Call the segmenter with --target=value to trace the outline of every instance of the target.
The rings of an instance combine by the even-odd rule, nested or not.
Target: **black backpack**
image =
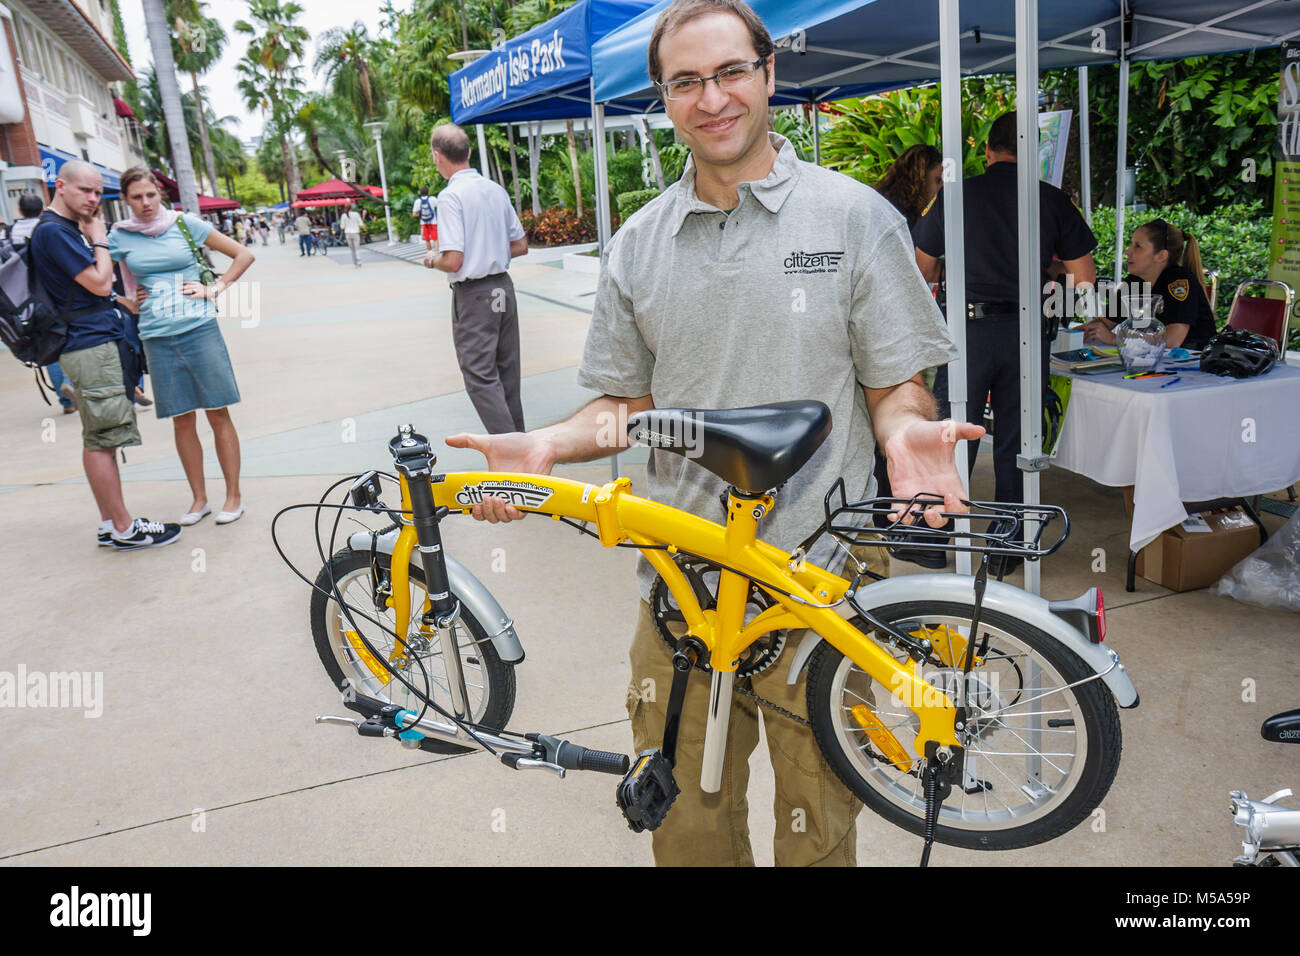
[[[67,341],[69,325],[76,318],[101,310],[106,306],[98,304],[76,310],[61,310],[40,283],[31,260],[34,237],[40,226],[52,220],[43,215],[26,243],[19,251],[10,246],[3,250],[5,260],[0,263],[0,339],[17,359],[30,367],[44,366],[56,362]]]

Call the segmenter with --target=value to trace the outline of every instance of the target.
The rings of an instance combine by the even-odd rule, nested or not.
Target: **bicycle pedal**
[[[617,788],[616,801],[633,832],[653,831],[661,825],[680,790],[672,774],[672,765],[658,749],[642,751]]]

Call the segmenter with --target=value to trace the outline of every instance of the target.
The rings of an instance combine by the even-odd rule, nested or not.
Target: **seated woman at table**
[[[1146,283],[1164,306],[1155,313],[1165,327],[1167,348],[1182,347],[1192,350],[1200,350],[1216,332],[1213,314],[1202,278],[1203,270],[1199,249],[1194,237],[1161,219],[1156,219],[1136,228],[1126,254],[1128,274],[1123,284]],[[1118,321],[1099,317],[1084,325],[1085,341],[1115,344],[1114,328]]]

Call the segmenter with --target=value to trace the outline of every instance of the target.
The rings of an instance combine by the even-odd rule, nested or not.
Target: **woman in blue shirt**
[[[203,452],[197,431],[197,410],[203,408],[214,433],[216,453],[226,482],[226,498],[216,520],[219,525],[237,520],[244,512],[239,484],[241,446],[227,406],[239,402],[239,393],[216,317],[216,297],[236,280],[254,260],[254,254],[197,217],[184,215],[183,220],[195,245],[203,245],[233,259],[230,269],[214,282],[204,285],[197,258],[180,225],[182,215],[165,208],[161,189],[149,169],[134,167],[121,174],[121,193],[132,212],[131,219],[115,224],[109,238],[109,255],[122,264],[128,305],[135,304],[159,418],[173,417],[176,446],[194,498],[188,512],[179,519],[182,525],[193,525],[210,513],[203,472]]]

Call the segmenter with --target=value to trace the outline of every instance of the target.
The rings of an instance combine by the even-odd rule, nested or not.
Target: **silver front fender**
[[[1138,705],[1138,694],[1117,653],[1106,645],[1091,643],[1084,634],[1051,612],[1046,599],[1000,582],[989,580],[982,607],[1024,622],[1045,633],[1071,650],[1099,675],[1110,689],[1120,707],[1127,708]],[[943,602],[972,604],[974,596],[973,577],[951,574],[904,575],[872,583],[858,591],[858,601],[867,609],[912,602]],[[820,638],[815,632],[807,631],[791,661],[786,683],[794,685]]]
[[[516,665],[524,660],[524,651],[512,621],[493,595],[477,577],[453,557],[444,552],[451,590],[484,628],[503,662]],[[370,552],[372,535],[369,531],[359,531],[352,534],[347,541],[354,551]],[[380,552],[391,556],[399,532],[395,530],[378,537],[375,548]],[[418,550],[412,550],[412,566],[418,567]]]

